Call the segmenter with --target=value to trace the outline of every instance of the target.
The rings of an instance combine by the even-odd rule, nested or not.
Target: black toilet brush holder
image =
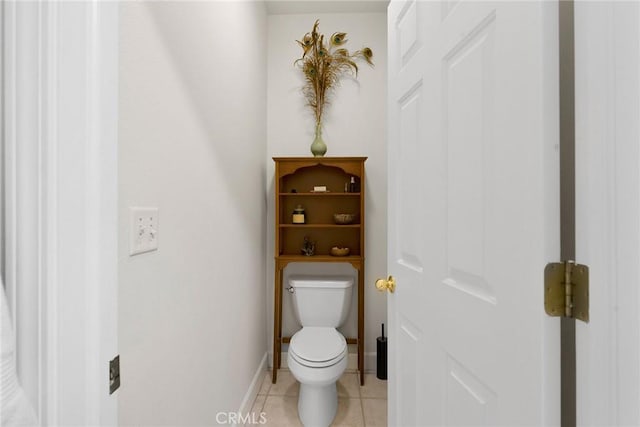
[[[387,339],[384,334],[384,324],[382,324],[382,336],[377,338],[377,373],[376,375],[378,379],[385,380],[387,379]]]

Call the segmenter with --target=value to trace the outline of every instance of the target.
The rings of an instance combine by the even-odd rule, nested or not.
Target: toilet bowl
[[[346,340],[335,328],[317,327],[305,327],[293,336],[290,343],[287,362],[290,370],[293,375],[300,384],[300,389],[298,403],[298,414],[305,427],[325,427],[330,425],[336,415],[337,407],[337,392],[336,383],[347,367],[348,355]]]
[[[293,276],[289,281],[291,286],[295,313],[303,328],[293,335],[289,344],[287,363],[292,374],[300,384],[298,403],[298,415],[305,427],[328,427],[336,415],[338,401],[336,383],[347,367],[348,351],[346,339],[336,329],[346,318],[351,299],[353,280],[347,277],[327,277]]]

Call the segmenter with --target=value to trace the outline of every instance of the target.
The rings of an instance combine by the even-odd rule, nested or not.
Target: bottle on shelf
[[[305,212],[304,208],[300,205],[297,205],[293,212],[292,219],[292,223],[295,224],[304,224],[305,222]]]
[[[354,175],[352,176],[350,180],[349,187],[349,191],[350,193],[354,193],[358,192],[357,190],[357,186]]]

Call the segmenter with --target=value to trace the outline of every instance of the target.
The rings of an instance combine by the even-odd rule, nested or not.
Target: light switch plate
[[[157,250],[158,246],[159,214],[158,208],[152,207],[130,207],[130,256]]]

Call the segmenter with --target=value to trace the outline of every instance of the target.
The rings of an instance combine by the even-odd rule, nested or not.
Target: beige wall
[[[121,2],[120,13],[119,278],[119,345],[121,360],[122,386],[118,392],[120,425],[212,425],[217,411],[238,411],[265,354],[265,248],[266,46],[266,14],[262,2]],[[159,208],[159,251],[128,257],[129,206],[155,206]]]
[[[267,150],[266,168],[268,199],[267,242],[267,345],[271,357],[273,330],[273,260],[274,250],[273,215],[274,207],[273,156],[310,156],[309,147],[313,139],[314,120],[303,99],[300,88],[303,84],[301,74],[292,64],[300,56],[301,50],[295,41],[311,29],[316,18],[320,18],[320,31],[325,34],[341,31],[348,32],[347,49],[357,49],[368,46],[374,50],[375,69],[361,64],[358,80],[346,78],[337,90],[325,117],[323,137],[328,146],[327,156],[368,156],[366,167],[367,196],[366,201],[367,216],[365,290],[365,335],[366,369],[375,370],[376,337],[380,334],[380,323],[386,322],[386,295],[376,292],[373,285],[375,278],[386,276],[386,208],[387,202],[386,179],[387,170],[386,163],[386,13],[336,13],[332,14],[272,15],[268,17],[268,41]],[[285,287],[287,278],[292,272],[337,273],[356,273],[349,265],[292,264],[285,271]],[[283,332],[289,336],[299,328],[292,311],[289,294],[284,292]],[[342,330],[345,335],[356,337],[356,298],[354,294],[351,314]]]

